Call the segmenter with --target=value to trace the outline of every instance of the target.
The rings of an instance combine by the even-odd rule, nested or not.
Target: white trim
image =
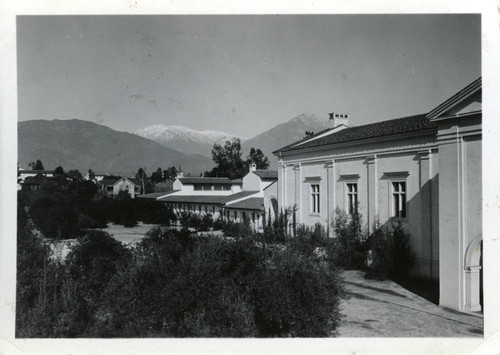
[[[388,187],[389,195],[389,219],[404,221],[408,220],[409,211],[408,210],[408,179],[409,175],[406,175],[394,173],[394,175],[384,174],[389,176],[388,183],[389,181],[389,189]],[[402,217],[396,215],[395,206],[395,202],[394,198],[395,192],[394,187],[394,183],[400,183],[402,182],[406,183],[403,191],[398,193],[399,203],[401,206],[401,196],[404,195],[405,197],[405,202],[404,207],[405,215]]]
[[[436,141],[428,144],[418,145],[407,148],[388,148],[384,150],[368,151],[361,152],[356,154],[348,153],[343,154],[339,155],[328,154],[321,158],[313,159],[309,158],[305,158],[293,159],[287,160],[287,164],[301,163],[305,164],[324,163],[329,163],[332,159],[339,160],[346,160],[362,158],[366,158],[375,154],[377,157],[385,155],[391,155],[406,154],[410,152],[416,152],[426,149],[438,149],[438,145]]]
[[[309,214],[312,215],[320,215],[321,211],[321,185],[319,181],[316,181],[309,183],[310,188],[309,189]],[[313,186],[317,186],[318,188],[317,192],[315,191],[314,190]],[[313,197],[317,195],[317,200]],[[316,206],[315,202],[317,202]]]

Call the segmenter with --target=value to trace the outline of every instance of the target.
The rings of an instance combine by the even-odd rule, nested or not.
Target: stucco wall
[[[302,152],[284,157],[279,168],[278,200],[282,209],[297,204],[298,210],[298,222],[313,226],[317,221],[327,226],[333,224],[335,207],[346,210],[348,206],[347,197],[347,183],[357,183],[358,191],[358,207],[364,222],[371,228],[375,220],[379,219],[382,225],[391,226],[393,222],[400,221],[405,229],[410,235],[410,244],[415,256],[416,266],[413,271],[415,276],[438,278],[438,254],[437,249],[439,214],[437,201],[438,157],[435,133],[419,136],[407,137],[397,140],[374,142],[314,152]],[[396,179],[406,181],[407,218],[393,218],[393,210],[392,182]],[[320,184],[320,213],[316,214],[311,212],[311,184]]]
[[[440,304],[448,307],[465,310],[465,297],[467,289],[465,265],[465,253],[470,242],[482,235],[482,216],[481,205],[482,201],[481,144],[481,114],[468,117],[452,118],[439,122],[439,132],[438,136],[439,144],[439,227],[440,243],[439,247],[440,259]]]

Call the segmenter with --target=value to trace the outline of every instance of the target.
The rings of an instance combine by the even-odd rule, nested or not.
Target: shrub
[[[137,214],[137,219],[147,224],[156,224],[169,225],[177,219],[176,215],[171,208],[168,207],[163,203],[157,201],[153,201],[146,199],[137,198],[133,200],[133,205],[135,210]]]
[[[241,237],[247,237],[251,235],[252,233],[252,229],[250,225],[250,223],[248,219],[246,219],[242,222],[236,222],[228,221],[224,224],[223,228],[223,232],[225,236],[234,237],[234,238]]]
[[[394,224],[391,232],[393,243],[393,263],[392,278],[397,279],[395,280],[406,278],[413,265],[413,254],[409,245],[409,241],[410,237],[404,230],[400,221],[396,225]]]
[[[404,230],[400,222],[393,224],[391,228],[387,228],[380,225],[379,220],[374,223],[373,231],[368,240],[368,246],[370,254],[370,260],[365,275],[368,278],[372,278],[382,280],[389,278],[399,280],[407,277],[412,265],[413,255],[409,246],[409,236]]]
[[[186,229],[178,231],[159,226],[150,231],[146,237],[130,250],[104,232],[90,232],[80,236],[76,245],[71,250],[64,264],[50,263],[46,247],[25,248],[19,253],[38,253],[34,269],[27,265],[29,254],[23,254],[19,260],[26,269],[26,278],[20,283],[35,293],[31,296],[27,293],[19,294],[18,332],[21,336],[64,337],[215,337],[333,336],[340,319],[339,302],[342,292],[337,270],[317,256],[313,247],[307,248],[296,242],[307,238],[288,239],[282,246],[268,246],[252,234],[242,238],[195,237]]]
[[[332,336],[341,319],[339,308],[339,303],[342,292],[341,283],[339,279],[337,270],[326,263],[321,263],[319,258],[313,252],[312,248],[303,249],[301,244],[288,244],[284,250],[277,249],[273,252],[269,261],[261,265],[262,269],[261,279],[255,286],[256,325],[259,331],[258,336],[271,337],[323,337]]]
[[[213,216],[210,214],[204,214],[201,219],[200,228],[199,226],[199,231],[207,231],[211,229],[209,228],[213,228],[214,224]]]
[[[213,228],[216,230],[222,230],[224,227],[226,223],[223,218],[224,217],[220,216],[213,222]]]
[[[357,213],[348,216],[346,212],[337,208],[335,212],[336,214],[333,227],[334,233],[334,237],[328,245],[328,250],[329,258],[338,265],[350,269],[365,269],[368,251],[366,245],[367,233],[366,229],[362,227],[362,218],[361,214]]]

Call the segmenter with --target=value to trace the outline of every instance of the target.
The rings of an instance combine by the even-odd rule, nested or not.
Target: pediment
[[[482,88],[481,77],[460,91],[428,113],[427,116],[430,120],[437,120],[453,116],[463,115],[474,112],[478,112],[482,110]]]

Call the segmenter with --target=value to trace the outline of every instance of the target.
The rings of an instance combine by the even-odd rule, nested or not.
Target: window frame
[[[408,219],[408,179],[405,177],[394,177],[389,180],[390,186],[389,185],[390,197],[390,218],[394,220],[398,220],[405,221]],[[403,183],[404,187],[401,192],[400,190],[395,190],[395,184],[399,185]],[[396,212],[397,204],[401,206]],[[403,211],[403,216],[398,214]],[[395,199],[398,195],[397,200]]]
[[[345,208],[348,215],[351,216],[354,214],[359,212],[359,185],[358,180],[347,180],[343,183],[345,183],[346,206]],[[352,213],[351,208],[351,197],[355,195],[355,199],[353,207],[354,207],[355,213]],[[350,191],[349,187],[351,186],[355,186],[355,192]]]
[[[309,208],[309,214],[312,215],[320,215],[321,211],[321,184],[318,182],[312,182],[310,183],[309,192],[309,201],[310,199]],[[317,191],[315,191],[315,187],[317,187]]]

